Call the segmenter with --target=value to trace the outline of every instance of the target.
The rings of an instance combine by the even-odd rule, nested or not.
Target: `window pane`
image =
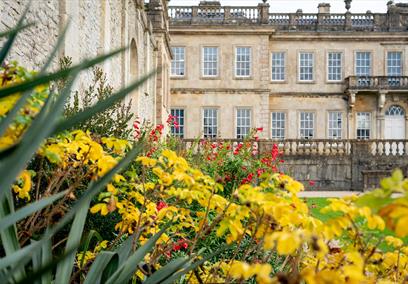
[[[271,138],[274,139],[285,139],[285,113],[283,112],[272,112],[271,115],[271,122],[272,126],[271,133]]]
[[[328,53],[328,80],[331,81],[341,81],[342,79],[342,53],[338,52],[332,52]]]
[[[175,108],[171,109],[171,114],[174,118],[175,121],[176,122],[171,125],[171,134],[178,137],[183,138],[184,138],[184,109],[178,109]]]
[[[218,74],[218,48],[216,47],[203,47],[203,76],[217,76]]]
[[[237,118],[236,125],[236,135],[238,139],[242,139],[244,138],[250,133],[251,129],[251,110],[249,109],[237,109],[237,115],[236,120]]]
[[[314,122],[315,114],[312,112],[301,112],[300,115],[300,138],[303,139],[313,139],[314,137]]]
[[[184,76],[185,74],[185,48],[183,47],[172,47],[172,50],[174,58],[173,59],[171,63],[171,75],[174,76]]]
[[[285,79],[285,53],[283,52],[276,52],[272,53],[272,80],[277,81],[284,81]]]
[[[206,108],[203,112],[203,124],[204,138],[216,138],[217,136],[218,130],[217,119],[218,113],[218,109],[210,108]]]
[[[300,53],[299,56],[299,80],[302,81],[313,81],[314,77],[314,54],[312,53]]]
[[[371,114],[367,112],[358,112],[357,115],[357,139],[370,139],[371,121]]]
[[[329,112],[328,125],[328,132],[329,139],[341,139],[342,137],[342,113],[340,112]]]
[[[238,77],[249,77],[251,72],[251,48],[249,47],[237,47],[236,50],[236,58],[235,63],[236,61],[235,71],[235,75]]]
[[[363,78],[358,78],[358,82],[357,82],[359,86],[367,86],[370,84],[370,80],[368,78],[364,78],[364,77],[371,76],[371,53],[369,52],[357,52],[356,55],[356,63],[355,61],[356,67],[356,76],[360,76]]]

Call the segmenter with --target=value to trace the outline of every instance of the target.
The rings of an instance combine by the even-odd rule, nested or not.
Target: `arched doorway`
[[[389,107],[389,108],[385,113],[385,121],[384,138],[387,139],[405,139],[405,113],[404,109],[400,106],[396,105],[393,105]]]

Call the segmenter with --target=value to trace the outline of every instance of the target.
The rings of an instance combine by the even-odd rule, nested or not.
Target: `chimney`
[[[318,6],[318,13],[321,14],[329,14],[330,12],[330,7],[331,7],[329,3],[320,3]]]

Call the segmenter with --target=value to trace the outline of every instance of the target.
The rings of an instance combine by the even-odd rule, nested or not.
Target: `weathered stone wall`
[[[59,2],[54,0],[43,0],[41,1],[33,1],[35,4],[30,9],[26,17],[26,23],[36,23],[30,28],[20,33],[16,40],[10,55],[9,59],[25,63],[26,67],[32,69],[38,69],[46,61],[47,55],[52,49],[52,46],[56,43],[59,32],[60,15],[59,11],[60,7]],[[3,31],[16,25],[29,1],[2,0],[0,3],[0,30]],[[5,39],[0,39],[1,46]]]
[[[162,34],[154,34],[152,22],[144,8],[144,1],[138,0],[38,0],[31,3],[26,22],[34,22],[35,26],[20,34],[8,58],[12,60],[17,60],[23,65],[31,69],[38,69],[44,62],[57,40],[58,36],[69,21],[69,28],[64,42],[58,55],[72,57],[74,64],[84,59],[96,56],[122,47],[129,46],[134,42],[133,47],[100,65],[106,73],[108,81],[116,90],[121,88],[157,67],[157,39],[162,37]],[[163,93],[158,94],[156,88],[156,78],[153,77],[136,91],[131,94],[126,100],[132,100],[132,111],[143,120],[148,120],[154,123],[159,123],[163,120],[156,121],[156,96],[163,96],[168,97],[169,88],[167,85],[159,90]],[[30,0],[1,0],[0,5],[0,30],[2,31],[15,25]],[[74,89],[82,90],[88,87],[92,79],[92,71],[88,70],[81,73],[75,84]],[[168,65],[171,57],[169,47],[160,49],[164,54],[162,63]],[[150,0],[159,6],[164,4],[162,0]],[[58,68],[58,60],[54,59],[53,69]],[[168,76],[164,76],[163,84],[169,84]],[[168,46],[168,41],[162,44]],[[167,114],[167,110],[163,111]]]

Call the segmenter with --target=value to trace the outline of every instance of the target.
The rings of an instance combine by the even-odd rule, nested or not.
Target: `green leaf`
[[[160,237],[165,231],[169,226],[171,224],[167,224],[161,231],[153,236],[142,246],[134,253],[130,256],[126,262],[122,264],[114,274],[107,280],[106,284],[123,283],[127,283],[131,278],[137,269],[137,266],[152,249]]]
[[[82,206],[77,212],[74,219],[68,238],[65,250],[66,253],[71,252],[63,261],[61,261],[57,267],[56,277],[55,282],[61,284],[68,284],[70,281],[72,272],[75,262],[75,256],[76,250],[73,249],[78,246],[82,236],[85,223],[89,208],[89,201],[86,206]]]
[[[150,78],[158,72],[155,70],[144,76],[140,79],[131,84],[127,87],[110,96],[104,100],[100,101],[93,106],[70,117],[62,121],[56,126],[55,133],[58,133],[64,130],[70,129],[76,125],[89,119],[98,113],[102,112],[114,104],[123,99],[131,92],[136,89],[142,85]]]
[[[0,220],[0,231],[1,231],[5,229],[23,219],[27,217],[33,213],[38,211],[51,204],[64,196],[68,193],[68,191],[64,191],[49,197],[43,198],[33,203],[31,203],[23,207],[15,212],[11,214],[7,215],[1,219]]]
[[[104,283],[103,280],[103,273],[107,268],[109,272],[105,273],[111,276],[112,272],[111,270],[116,270],[118,264],[118,260],[119,258],[117,253],[108,251],[101,251],[97,256],[91,266],[84,282],[84,284],[89,284]]]
[[[154,284],[159,283],[167,278],[176,272],[186,264],[190,259],[185,257],[181,257],[172,261],[163,267],[158,270],[154,273],[147,279],[142,283],[147,284]]]

